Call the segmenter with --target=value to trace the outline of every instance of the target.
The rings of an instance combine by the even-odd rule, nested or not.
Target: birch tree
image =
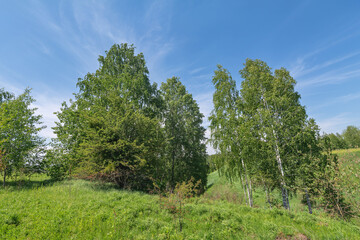
[[[206,158],[205,133],[205,129],[201,126],[203,116],[200,112],[198,105],[191,95],[187,91],[184,85],[180,82],[179,78],[173,77],[162,83],[160,90],[164,106],[162,114],[164,129],[164,133],[166,141],[165,146],[165,158],[167,173],[167,178],[171,188],[174,188],[177,183],[190,180],[193,177],[195,181],[201,180],[202,190],[206,186],[207,176]]]
[[[281,187],[284,208],[290,209],[289,199],[288,195],[289,185],[294,185],[294,174],[292,174],[293,169],[289,167],[295,153],[292,139],[300,133],[307,117],[304,108],[299,102],[300,96],[294,89],[296,82],[290,75],[286,69],[282,68],[272,73],[270,69],[265,62],[258,60],[253,60],[247,59],[243,69],[239,71],[243,79],[242,83],[241,94],[244,106],[244,112],[251,118],[257,120],[254,124],[260,126],[260,130],[263,134],[263,141],[268,145],[268,149],[273,151],[268,154],[274,157],[274,161],[276,161],[278,169],[278,180]]]
[[[253,207],[252,190],[251,181],[248,169],[247,163],[244,159],[248,160],[251,158],[245,158],[247,152],[244,148],[244,123],[241,108],[242,105],[239,98],[239,93],[236,89],[236,84],[229,72],[220,65],[218,67],[214,74],[212,81],[215,87],[215,91],[213,98],[214,109],[209,116],[211,133],[211,141],[214,148],[218,150],[222,156],[219,171],[230,179],[240,179],[244,190],[244,194],[246,197],[249,205]]]

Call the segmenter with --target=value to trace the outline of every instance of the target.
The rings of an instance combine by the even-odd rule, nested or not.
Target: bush
[[[70,174],[68,161],[66,161],[66,157],[65,156],[61,154],[56,149],[52,149],[47,151],[44,161],[45,169],[46,174],[53,180],[59,181],[64,179]]]

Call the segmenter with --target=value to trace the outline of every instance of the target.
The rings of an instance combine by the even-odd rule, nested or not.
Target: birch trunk
[[[273,134],[273,137],[275,141],[274,148],[278,165],[279,170],[281,174],[281,187],[282,191],[283,205],[285,209],[290,209],[289,204],[288,195],[286,187],[284,172],[282,164],[282,162],[280,154],[280,150],[278,144],[278,137],[277,135],[274,127],[272,123],[271,126]],[[264,106],[269,112],[269,108],[264,96],[263,90],[261,85],[262,97]],[[277,112],[275,115],[277,116]]]
[[[279,170],[281,174],[281,185],[282,191],[283,205],[285,209],[289,209],[290,208],[289,205],[288,194],[287,192],[285,180],[284,173],[282,165],[282,163],[280,155],[279,147],[278,147],[276,134],[274,128],[273,131],[275,138],[275,149],[276,157],[278,164]]]
[[[250,192],[249,189],[249,184],[247,176],[246,166],[245,165],[243,159],[241,159],[242,164],[245,174],[244,173],[245,179],[245,180],[247,192],[248,199],[250,207],[254,206],[253,205]]]
[[[242,186],[244,193],[245,201],[248,206],[249,204],[247,200],[248,199],[247,196],[246,191],[246,187],[244,183],[243,176],[243,175],[240,170],[240,178]]]

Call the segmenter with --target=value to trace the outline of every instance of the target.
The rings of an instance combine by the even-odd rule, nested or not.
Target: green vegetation
[[[339,167],[340,175],[337,184],[339,188],[344,195],[345,199],[351,206],[351,212],[359,217],[360,215],[360,187],[359,189],[360,183],[360,148],[353,149],[337,150],[333,152],[339,156]],[[360,220],[359,223],[360,226]]]
[[[75,100],[70,100],[69,103],[64,102],[61,109],[57,114],[59,121],[54,129],[57,136],[52,149],[48,155],[49,165],[62,172],[51,171],[55,177],[73,174],[82,178],[100,179],[115,183],[122,188],[151,191],[154,182],[163,189],[169,187],[174,188],[177,182],[188,181],[192,176],[196,180],[202,180],[202,188],[206,187],[206,149],[204,141],[204,135],[205,129],[201,126],[203,117],[196,102],[176,76],[171,78],[158,89],[156,83],[150,84],[149,75],[143,54],[135,54],[135,48],[126,44],[114,44],[105,56],[99,56],[99,69],[94,73],[89,73],[83,78],[78,79],[77,85],[79,92],[75,94]]]
[[[30,89],[26,89],[24,93],[16,97],[12,94],[0,88],[0,171],[3,177],[3,185],[5,188],[6,178],[14,174],[16,175],[23,174],[31,174],[32,171],[36,170],[36,166],[41,165],[41,158],[38,157],[38,153],[42,151],[43,139],[38,136],[39,131],[45,127],[41,126],[41,115],[35,115],[36,108],[31,108],[30,105],[35,101],[30,94]]]
[[[47,147],[37,133],[42,129],[39,115],[30,106],[34,101],[28,89],[18,97],[0,88],[0,171],[4,184],[0,191],[0,238],[11,239],[237,239],[353,239],[360,238],[359,219],[360,149],[332,152],[334,143],[348,147],[359,147],[360,130],[350,125],[342,135],[320,136],[317,123],[306,115],[305,106],[300,105],[300,94],[294,90],[296,82],[284,68],[273,71],[261,60],[247,60],[239,72],[243,79],[240,90],[228,71],[219,65],[212,79],[215,89],[213,97],[214,108],[210,117],[211,142],[218,153],[206,158],[206,140],[202,114],[197,103],[176,76],[158,86],[151,83],[143,54],[135,54],[135,48],[126,44],[115,45],[103,56],[99,56],[99,69],[77,80],[78,93],[74,94],[75,98],[63,103],[54,130],[57,136]],[[4,180],[11,177],[7,188]]]
[[[345,200],[350,206],[348,214],[354,217],[350,220],[355,224],[360,226],[360,208],[359,204],[360,200],[360,192],[359,188],[360,184],[360,148],[355,149],[337,150],[332,152],[338,155],[339,169],[339,173],[334,184],[336,187],[342,193]],[[244,194],[240,181],[235,181],[231,183],[229,181],[225,176],[219,176],[218,172],[214,172],[209,175],[208,180],[209,188],[205,195],[208,198],[216,200],[224,200],[242,204],[246,204],[246,194]],[[303,192],[298,191],[290,196],[290,202],[292,206],[291,212],[303,212],[308,210],[303,200]],[[267,200],[266,192],[262,186],[254,188],[254,207],[270,209]],[[276,207],[281,207],[281,195],[280,191],[274,190],[270,195],[272,205]],[[318,214],[324,212],[322,205],[314,205],[313,211]]]
[[[159,200],[159,196],[121,190],[114,185],[80,180],[74,180],[59,182],[52,182],[42,176],[34,176],[31,182],[24,182],[22,186],[18,187],[16,182],[10,182],[7,190],[0,190],[0,239],[7,239],[274,239],[278,237],[297,237],[301,239],[360,239],[360,228],[348,222],[331,218],[320,212],[312,215],[305,212],[289,212],[277,209],[272,210],[259,208],[253,208],[224,201],[216,201],[203,197],[189,198],[184,206],[183,229],[180,233],[178,221],[168,209],[162,207]],[[212,174],[209,183],[215,180]]]
[[[343,134],[335,133],[337,134],[332,133],[324,135],[330,138],[331,144],[333,149],[339,149],[358,148],[360,145],[360,130],[358,127],[354,126],[349,126],[341,133]]]
[[[305,107],[300,104],[300,94],[294,90],[296,82],[290,75],[289,71],[283,68],[273,71],[264,61],[247,59],[243,68],[239,72],[243,79],[240,90],[236,89],[236,83],[226,69],[219,65],[212,79],[215,89],[213,97],[214,108],[209,118],[210,122],[211,137],[210,141],[218,153],[216,157],[211,159],[219,172],[231,181],[237,180],[241,182],[248,205],[252,207],[254,203],[253,196],[253,190],[260,186],[264,187],[269,205],[271,206],[271,192],[275,190],[281,190],[283,208],[290,210],[289,195],[301,192],[306,200],[309,213],[312,213],[312,204],[317,203],[329,211],[335,212],[343,217],[347,217],[345,213],[348,207],[343,198],[342,194],[336,186],[335,181],[339,174],[336,156],[331,153],[331,146],[327,137],[320,141],[319,128],[314,119],[309,118],[306,114]]]
[[[193,177],[196,181],[200,180],[202,191],[206,184],[207,177],[206,154],[206,147],[204,143],[205,139],[205,128],[201,126],[203,116],[200,112],[199,107],[196,102],[186,90],[185,86],[180,82],[177,77],[169,78],[166,83],[162,83],[160,90],[164,106],[163,116],[164,122],[164,133],[166,141],[165,148],[165,161],[168,171],[167,177],[170,187],[174,188],[176,184],[185,180],[189,180]]]

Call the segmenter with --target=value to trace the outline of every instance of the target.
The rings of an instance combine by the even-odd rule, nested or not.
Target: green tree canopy
[[[355,148],[360,147],[360,129],[357,127],[353,126],[349,126],[343,131],[342,135],[345,141],[348,145],[350,147]]]
[[[167,173],[167,178],[172,188],[179,182],[188,181],[193,177],[196,181],[201,180],[203,189],[206,185],[207,179],[206,156],[205,135],[204,137],[205,129],[201,126],[203,116],[200,112],[198,105],[191,95],[187,92],[185,87],[177,77],[169,78],[166,83],[162,83],[161,88],[161,95],[164,105],[163,115],[164,133],[166,141],[165,150],[165,158]]]
[[[15,98],[12,94],[1,90],[0,117],[0,137],[1,159],[1,166],[3,174],[3,184],[5,185],[6,177],[11,175],[16,171],[21,171],[24,167],[26,163],[26,159],[32,150],[40,145],[45,141],[38,135],[39,131],[46,126],[41,126],[41,115],[35,115],[36,108],[31,108],[30,105],[35,101],[30,94],[30,89],[26,89],[24,93]]]
[[[135,55],[135,48],[126,44],[112,46],[105,56],[98,57],[100,68],[94,73],[88,73],[83,79],[79,79],[77,83],[79,91],[75,96],[75,101],[71,100],[69,105],[64,102],[62,110],[57,113],[59,119],[55,131],[62,146],[69,157],[72,166],[80,166],[90,174],[102,175],[110,178],[121,186],[125,186],[130,180],[141,175],[152,176],[144,172],[144,168],[154,170],[161,155],[159,150],[161,146],[159,142],[161,135],[159,120],[160,99],[155,84],[150,84],[147,68],[142,54]]]

